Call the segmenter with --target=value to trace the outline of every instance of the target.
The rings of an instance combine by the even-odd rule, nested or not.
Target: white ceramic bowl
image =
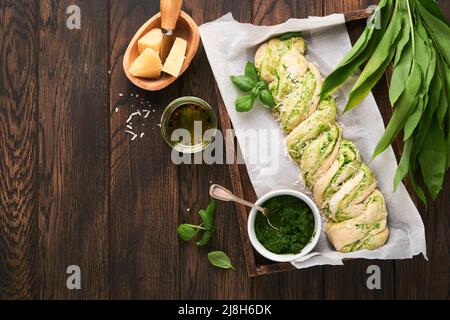
[[[318,208],[312,200],[306,195],[298,191],[292,190],[276,190],[266,194],[255,203],[258,205],[263,205],[268,200],[274,197],[284,195],[290,195],[298,198],[307,204],[311,209],[313,213],[315,221],[315,226],[314,235],[312,239],[303,249],[299,254],[275,254],[266,249],[259,241],[256,236],[254,226],[255,219],[258,212],[256,209],[251,209],[248,219],[248,232],[251,243],[257,252],[269,260],[280,262],[291,262],[307,254],[313,250],[319,239],[321,232],[321,216]]]

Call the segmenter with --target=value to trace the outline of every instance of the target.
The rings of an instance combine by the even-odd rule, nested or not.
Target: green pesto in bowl
[[[315,225],[315,220],[314,215],[311,209],[305,202],[298,198],[290,195],[282,195],[271,198],[264,203],[262,207],[267,208],[278,215],[280,230],[275,230],[269,225],[265,216],[259,212],[256,216],[254,227],[256,236],[259,242],[269,251],[276,254],[299,254],[303,249],[312,239],[314,235]]]

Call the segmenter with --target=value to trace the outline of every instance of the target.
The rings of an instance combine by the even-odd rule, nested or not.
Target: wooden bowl
[[[161,14],[158,13],[145,23],[137,32],[131,41],[125,53],[123,61],[123,68],[128,79],[137,86],[145,90],[154,91],[160,90],[167,87],[178,78],[162,72],[160,79],[149,79],[132,76],[128,71],[131,64],[139,55],[138,44],[138,40],[152,29],[161,27]],[[199,46],[200,38],[197,25],[193,19],[182,10],[178,18],[176,28],[174,31],[174,35],[182,38],[187,41],[186,57],[180,73],[180,77],[190,64],[197,51]]]

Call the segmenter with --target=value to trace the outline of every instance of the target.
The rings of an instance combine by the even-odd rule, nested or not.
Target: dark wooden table
[[[211,181],[225,185],[231,184],[228,168],[224,165],[173,165],[170,159],[170,149],[163,141],[157,127],[164,106],[177,97],[185,95],[199,96],[217,107],[220,101],[213,76],[204,51],[200,49],[190,69],[171,87],[156,93],[143,92],[129,83],[122,70],[122,58],[128,42],[139,26],[158,11],[159,1],[155,0],[41,0],[0,0],[0,299],[34,298],[43,299],[131,299],[151,298],[162,299],[257,299],[412,298],[449,298],[450,208],[450,183],[448,177],[441,197],[426,208],[414,198],[425,222],[429,262],[420,257],[404,261],[348,261],[345,266],[319,267],[250,279],[247,275],[234,205],[221,203],[217,215],[219,230],[209,247],[228,251],[237,269],[233,272],[215,269],[209,265],[206,255],[209,249],[180,243],[175,229],[179,223],[194,218],[194,212],[206,206],[208,199],[207,191]],[[375,1],[355,0],[300,0],[294,1],[232,0],[185,0],[184,8],[199,24],[216,19],[230,11],[238,21],[264,25],[279,23],[289,18],[328,14],[364,8]],[[143,97],[156,109],[146,123],[144,137],[132,142],[124,130],[126,119]],[[68,265],[80,265],[82,273],[82,289],[70,291],[66,286]],[[382,290],[368,290],[366,268],[372,264],[381,266]],[[68,30],[66,8],[72,4],[80,5],[82,15],[81,30]],[[386,120],[390,113],[384,81],[373,90]],[[347,25],[353,40],[360,34],[364,22],[354,22]],[[450,1],[439,0],[446,13],[450,17]],[[398,154],[402,144],[395,145]]]

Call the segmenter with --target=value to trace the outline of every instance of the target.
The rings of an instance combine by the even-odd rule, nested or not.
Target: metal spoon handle
[[[265,214],[265,209],[261,207],[243,199],[237,197],[230,191],[222,186],[215,184],[210,187],[210,194],[213,198],[224,201],[231,201],[239,203],[249,207],[255,208],[257,210]]]

